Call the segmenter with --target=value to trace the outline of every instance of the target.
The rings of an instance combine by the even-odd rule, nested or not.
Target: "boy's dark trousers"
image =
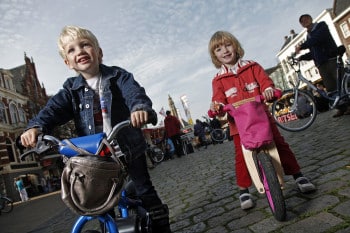
[[[135,186],[136,195],[142,200],[143,206],[148,212],[154,212],[151,210],[159,209],[163,204],[158,195],[151,182],[147,167],[146,158],[144,154],[143,154],[128,164],[128,172],[130,177],[133,181]],[[162,215],[155,218],[152,222],[152,233],[171,233],[168,212],[166,215]]]

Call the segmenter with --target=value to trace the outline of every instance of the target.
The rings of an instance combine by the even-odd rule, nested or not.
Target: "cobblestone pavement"
[[[258,193],[255,189],[251,189],[257,204],[255,208],[247,211],[241,210],[238,198],[238,190],[235,184],[235,178],[233,156],[233,142],[213,146],[209,146],[207,150],[203,149],[187,156],[163,163],[151,171],[153,182],[164,202],[170,206],[171,226],[174,233],[186,233],[203,232],[207,233],[246,232],[280,232],[284,233],[309,232],[350,232],[350,115],[335,119],[331,117],[334,112],[328,112],[319,115],[314,124],[306,131],[294,133],[281,131],[297,157],[303,172],[317,187],[317,191],[312,194],[304,195],[298,192],[293,179],[289,176],[285,176],[286,186],[284,192],[287,210],[287,219],[284,223],[276,221],[270,211],[265,196]]]
[[[317,233],[321,232],[330,233],[341,233],[350,232],[350,115],[334,119],[330,116],[334,113],[328,112],[319,115],[314,124],[308,129],[302,132],[292,133],[280,130],[295,153],[302,168],[303,173],[317,186],[317,191],[311,194],[303,195],[297,191],[294,181],[291,177],[285,176],[286,185],[284,191],[287,209],[287,220],[283,222],[276,221],[270,211],[265,196],[258,193],[253,187],[251,191],[257,204],[255,208],[247,211],[241,210],[238,199],[238,190],[235,184],[233,145],[232,141],[202,149],[183,157],[161,163],[154,169],[150,171],[153,182],[163,201],[169,205],[172,232],[177,233],[209,233],[248,232],[253,233],[257,232],[296,233],[300,232]],[[69,232],[76,218],[63,204],[58,193],[16,205],[12,213],[0,215],[0,233],[46,233],[53,232],[58,233]]]

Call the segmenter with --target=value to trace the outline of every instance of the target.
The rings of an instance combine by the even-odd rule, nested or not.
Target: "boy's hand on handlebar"
[[[139,128],[143,125],[148,123],[148,117],[149,119],[148,113],[147,111],[137,110],[139,111],[132,112],[131,115],[131,123],[133,127]]]
[[[37,138],[41,131],[37,128],[32,128],[26,131],[20,136],[21,142],[24,147],[35,147],[37,142]]]

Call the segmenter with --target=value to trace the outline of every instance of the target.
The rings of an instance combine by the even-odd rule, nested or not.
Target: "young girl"
[[[274,83],[259,64],[253,61],[243,60],[244,51],[239,42],[231,33],[223,31],[217,31],[211,38],[208,47],[211,58],[214,65],[219,70],[212,82],[212,87],[213,91],[211,104],[208,112],[209,116],[213,116],[217,114],[224,114],[216,108],[217,104],[231,104],[247,98],[255,97],[257,95],[263,95],[267,101],[272,100],[274,93]],[[275,143],[278,150],[285,175],[292,175],[299,189],[303,193],[311,192],[315,190],[315,186],[305,177],[301,173],[299,164],[289,146],[279,132],[275,123],[266,106],[265,110],[269,117]],[[248,209],[253,207],[254,203],[248,189],[252,185],[252,181],[248,172],[243,156],[239,134],[235,125],[234,119],[229,117],[230,133],[233,138],[235,149],[235,161],[237,184],[240,190],[240,201],[242,209]]]

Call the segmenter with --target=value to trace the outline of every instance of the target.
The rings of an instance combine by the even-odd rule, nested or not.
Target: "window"
[[[341,28],[344,38],[346,38],[350,36],[350,32],[349,27],[346,21],[342,23],[341,22],[340,27]]]
[[[0,123],[6,123],[4,124],[8,123],[7,120],[6,115],[6,111],[5,106],[1,101],[0,103]]]
[[[25,113],[23,109],[22,108],[18,108],[19,120],[20,122],[25,123],[26,121]]]
[[[18,123],[19,120],[17,108],[15,104],[11,103],[9,106],[10,113],[11,119],[11,123],[14,124]]]
[[[0,71],[0,87],[4,87],[3,75]]]
[[[10,90],[14,90],[12,81],[11,77],[5,74],[4,77],[4,88]]]

